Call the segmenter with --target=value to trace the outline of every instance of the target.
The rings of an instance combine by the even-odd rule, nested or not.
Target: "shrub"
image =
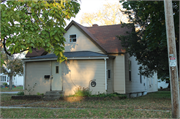
[[[91,96],[91,92],[89,88],[80,87],[80,85],[75,91],[74,97],[75,96],[89,96],[87,97]]]
[[[7,83],[3,83],[4,87],[5,86],[9,85]]]
[[[44,93],[41,93],[37,92],[37,95],[42,95],[43,97]]]
[[[24,95],[24,92],[18,92],[17,95]]]

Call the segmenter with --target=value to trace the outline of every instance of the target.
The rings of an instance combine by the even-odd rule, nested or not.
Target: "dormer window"
[[[69,41],[72,42],[76,42],[76,34],[71,35],[69,37]]]

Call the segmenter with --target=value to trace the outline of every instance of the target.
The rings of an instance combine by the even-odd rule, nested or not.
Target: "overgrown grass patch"
[[[15,94],[2,94],[0,95],[1,99],[1,103],[0,101],[1,106],[10,106],[15,105],[28,104],[33,102],[37,102],[37,100],[14,100],[10,98]]]
[[[1,114],[3,119],[4,118],[171,118],[171,112],[167,112],[151,111],[145,111],[147,110],[141,111],[130,109],[52,109],[54,110],[50,109],[2,109]]]
[[[28,106],[37,107],[53,107],[70,108],[93,108],[99,109],[103,108],[108,109],[125,109],[129,108],[134,109],[146,109],[163,110],[171,110],[171,99],[170,92],[157,92],[155,93],[151,93],[145,96],[135,98],[125,99],[118,99],[116,98],[115,100],[111,98],[108,98],[108,97],[101,100],[91,100],[75,102],[69,102],[61,100],[53,101],[45,101],[38,104],[32,104]]]

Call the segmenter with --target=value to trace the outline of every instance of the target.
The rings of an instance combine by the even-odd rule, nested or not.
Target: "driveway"
[[[0,94],[16,94],[20,91],[15,91],[17,92],[0,92]]]

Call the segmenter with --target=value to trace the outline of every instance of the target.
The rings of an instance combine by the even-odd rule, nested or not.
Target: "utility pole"
[[[171,95],[172,111],[172,118],[180,118],[180,109],[179,100],[180,102],[179,94],[179,87],[178,76],[177,59],[176,49],[175,36],[174,21],[173,17],[172,0],[164,0],[165,17],[166,25],[167,42],[168,48],[168,52],[169,68],[169,72],[171,88]]]

